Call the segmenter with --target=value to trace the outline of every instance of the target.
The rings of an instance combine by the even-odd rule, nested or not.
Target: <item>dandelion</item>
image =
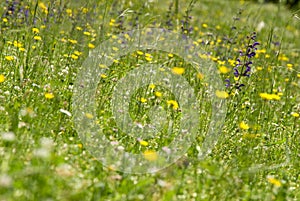
[[[218,98],[220,98],[225,99],[229,97],[229,94],[225,91],[221,91],[217,90],[216,93],[215,93]]]
[[[145,54],[143,52],[138,50],[139,51],[136,51],[137,54],[141,56],[141,55]]]
[[[5,80],[5,76],[2,74],[0,74],[0,83],[3,83]]]
[[[43,40],[42,39],[41,36],[34,36],[34,40],[39,41]]]
[[[269,180],[267,181],[277,187],[281,187],[282,185],[281,181],[273,177],[268,177],[267,179]]]
[[[185,69],[181,67],[176,67],[172,68],[172,71],[174,74],[181,75],[185,72]]]
[[[172,100],[168,100],[167,103],[169,105],[171,105],[174,110],[178,109],[179,107],[178,103],[176,102],[178,101]]]
[[[292,111],[291,115],[296,118],[298,118],[300,116],[299,113],[293,112]]]
[[[155,84],[150,84],[149,87],[150,89],[154,89],[155,88]]]
[[[143,154],[145,159],[149,161],[156,161],[158,159],[158,155],[155,151],[151,150],[146,150]]]
[[[248,130],[250,128],[248,124],[246,124],[243,120],[239,125],[240,128],[244,130]]]
[[[168,56],[169,58],[173,58],[175,56],[171,53],[169,53]]]
[[[148,146],[149,143],[147,141],[141,140],[138,142],[143,146]]]
[[[8,61],[13,61],[14,59],[14,57],[12,56],[5,56],[5,59]]]
[[[68,41],[73,44],[77,44],[78,42],[78,41],[73,39],[69,39]]]
[[[95,47],[95,45],[91,43],[89,43],[88,46],[90,49],[94,49]]]
[[[88,36],[92,35],[91,34],[91,33],[86,31],[82,33],[85,35]]]
[[[162,95],[162,93],[157,91],[154,93],[156,97],[161,97]]]
[[[85,116],[89,119],[91,119],[95,117],[90,113],[85,113]]]
[[[77,60],[79,57],[77,55],[73,54],[71,56],[72,59]]]
[[[230,72],[230,69],[225,66],[220,66],[219,68],[219,72],[223,74],[226,74]]]
[[[146,99],[142,97],[141,99],[140,97],[140,102],[142,103],[146,103],[147,101],[147,99]]]
[[[287,65],[286,65],[289,70],[291,70],[293,68],[293,64],[288,63]]]
[[[272,94],[264,93],[260,93],[259,95],[262,99],[269,100],[280,100],[280,96],[277,94]]]
[[[45,93],[45,95],[44,95],[46,99],[53,99],[54,97],[53,93]]]
[[[37,28],[32,28],[32,32],[35,34],[39,33],[39,29]]]

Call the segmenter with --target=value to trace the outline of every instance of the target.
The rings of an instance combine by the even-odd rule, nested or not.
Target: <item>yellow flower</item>
[[[229,97],[229,94],[225,91],[221,91],[217,90],[216,93],[215,93],[218,98],[220,98],[225,99]]]
[[[168,57],[173,58],[174,56],[171,52],[170,54],[169,52]]]
[[[143,146],[148,146],[149,143],[147,141],[141,140],[138,142]]]
[[[5,80],[5,76],[2,74],[0,74],[0,83],[4,82]]]
[[[107,75],[103,74],[99,75],[102,77],[100,78],[107,78]]]
[[[298,118],[300,116],[299,113],[293,112],[290,114],[294,117]],[[1,78],[0,81],[1,83]]]
[[[149,161],[156,161],[158,159],[158,155],[155,151],[151,150],[146,150],[143,154],[145,159]]]
[[[202,26],[203,28],[207,28],[209,26],[207,24],[203,23]]]
[[[223,74],[228,74],[226,73],[230,72],[230,69],[225,66],[220,66],[219,68],[219,72]]]
[[[5,56],[5,59],[8,61],[13,61],[14,59],[14,57],[12,56]]]
[[[86,32],[86,31],[82,33],[85,35],[90,36],[92,34],[90,32]]]
[[[8,22],[8,19],[7,18],[3,18],[2,21],[6,23]]]
[[[272,177],[268,177],[268,182],[274,185],[274,186],[278,187],[282,186],[282,184],[279,180]]]
[[[34,36],[34,39],[38,41],[41,41],[42,40],[41,36]]]
[[[83,30],[82,27],[78,26],[77,25],[76,30],[80,31]]]
[[[51,93],[45,93],[45,95],[44,95],[46,99],[53,99],[54,97],[55,96]]]
[[[37,28],[32,28],[32,32],[36,34],[39,33],[39,29]]]
[[[197,76],[197,78],[201,80],[204,79],[204,75],[202,73],[198,73]]]
[[[90,113],[85,113],[85,116],[89,119],[91,119],[95,117]]]
[[[146,55],[145,59],[149,62],[152,61],[152,57],[147,57]]]
[[[288,63],[287,66],[287,67],[290,71],[293,67],[293,64]]]
[[[155,84],[150,84],[149,87],[150,89],[154,89],[155,88]]]
[[[262,99],[271,100],[280,100],[280,96],[275,94],[261,93],[259,95]]]
[[[91,43],[89,43],[88,46],[90,49],[94,49],[95,47],[95,45]]]
[[[172,100],[168,100],[167,103],[168,105],[172,105],[173,109],[175,109],[175,110],[179,108],[179,106],[177,102],[178,101]]]
[[[77,60],[78,58],[78,56],[74,54],[72,54],[71,57],[72,59]]]
[[[144,103],[147,102],[147,99],[146,99],[142,97],[141,99],[140,97],[140,102]]]
[[[66,9],[66,13],[70,16],[72,16],[72,10],[70,9]]]
[[[161,97],[162,95],[162,93],[157,91],[154,93],[156,97]]]
[[[68,41],[73,44],[77,44],[77,40],[69,39]]]
[[[80,56],[82,53],[83,52],[75,51],[74,50],[74,54],[78,56]]]
[[[138,50],[138,51],[135,52],[139,55],[143,55],[144,53],[143,52]]]
[[[172,68],[172,71],[174,74],[181,75],[185,72],[185,69],[181,67],[176,67]]]
[[[239,125],[240,128],[244,130],[248,130],[250,128],[248,124],[246,124],[243,120]]]

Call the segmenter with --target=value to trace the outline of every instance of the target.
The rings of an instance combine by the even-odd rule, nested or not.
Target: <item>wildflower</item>
[[[147,141],[141,140],[138,142],[143,146],[148,146],[149,143]]]
[[[176,67],[172,68],[172,71],[174,74],[181,75],[185,72],[185,69],[181,67]]]
[[[78,56],[80,56],[82,53],[83,52],[75,51],[74,50],[74,54]]]
[[[2,74],[0,74],[0,83],[4,82],[5,80],[5,76]]]
[[[72,59],[77,60],[79,57],[77,55],[73,54],[71,56]]]
[[[135,52],[139,55],[143,55],[144,53],[143,52],[138,50],[138,51]]]
[[[90,113],[85,113],[85,116],[89,119],[91,119],[95,117]]]
[[[154,89],[155,88],[155,84],[150,84],[149,87],[150,89]]]
[[[154,93],[156,97],[161,97],[162,95],[162,93],[157,91]]]
[[[107,75],[103,74],[99,75],[102,77],[100,78],[107,78]]]
[[[286,65],[289,70],[291,70],[293,68],[293,64],[288,63],[287,65]]]
[[[13,61],[14,59],[14,57],[12,56],[5,56],[5,59],[8,61]]]
[[[248,124],[246,124],[243,120],[239,125],[240,128],[244,130],[248,130],[250,128]]]
[[[34,36],[34,39],[38,41],[41,41],[42,40],[41,36]]]
[[[169,53],[168,56],[169,58],[173,58],[175,56],[171,53]]]
[[[91,43],[89,43],[88,46],[90,49],[94,49],[95,47],[95,45]]]
[[[7,18],[3,18],[2,20],[5,24],[6,22],[7,24],[8,20]]]
[[[282,183],[280,182],[281,181],[273,177],[268,177],[268,182],[272,184],[277,187],[281,187],[282,185]]]
[[[16,137],[14,133],[12,132],[6,132],[2,133],[1,139],[5,141],[10,141],[10,142],[14,141]]]
[[[202,26],[203,28],[207,28],[209,26],[207,24],[203,23]]]
[[[172,100],[168,100],[167,103],[168,105],[172,105],[173,109],[175,109],[175,110],[179,108],[179,106],[177,102],[178,101]]]
[[[299,113],[293,112],[290,114],[294,117],[298,118],[300,116]]]
[[[225,91],[221,91],[217,90],[216,93],[215,93],[218,98],[220,98],[225,99],[229,97],[229,94]]]
[[[77,40],[69,39],[68,41],[73,44],[77,44],[78,43]]]
[[[85,35],[90,36],[92,34],[90,32],[86,32],[86,31],[82,33]]]
[[[219,68],[219,72],[223,74],[228,74],[226,73],[230,72],[230,69],[225,66],[220,66]]]
[[[143,154],[145,159],[149,161],[156,161],[158,157],[158,155],[155,151],[151,150],[146,150]]]
[[[46,99],[53,99],[54,97],[55,96],[51,93],[45,93],[45,95],[44,95]]]
[[[71,18],[72,14],[72,9],[66,9],[66,12]]]
[[[147,101],[147,99],[146,99],[142,97],[141,99],[140,97],[140,102],[142,103],[146,103]]]
[[[239,82],[240,78],[243,77],[249,77],[251,72],[251,65],[253,64],[252,59],[256,55],[257,47],[259,44],[260,43],[256,42],[256,34],[257,33],[253,32],[250,37],[248,35],[248,43],[251,45],[247,45],[246,49],[242,51],[239,51],[240,55],[237,59],[236,62],[236,66],[233,68],[235,81],[236,81],[235,85],[231,85],[229,80],[225,81],[227,82],[227,87],[232,86],[233,86],[238,89],[245,85],[240,83]]]
[[[39,33],[39,29],[37,28],[32,28],[32,32],[36,34]]]
[[[152,57],[147,57],[146,55],[145,59],[149,62],[152,61]]]
[[[269,100],[280,100],[280,96],[277,94],[278,95],[275,94],[261,93],[259,95],[262,99]]]

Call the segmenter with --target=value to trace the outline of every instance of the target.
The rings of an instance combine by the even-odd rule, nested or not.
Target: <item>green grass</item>
[[[25,1],[20,5],[24,10],[14,12],[4,17],[8,7],[4,0],[0,4],[0,60],[0,200],[184,200],[286,200],[295,201],[300,199],[300,172],[299,167],[300,127],[298,114],[300,114],[300,46],[299,33],[300,28],[299,11],[286,9],[283,5],[261,4],[238,1],[150,1],[43,1]],[[196,93],[201,113],[199,120],[200,125],[196,139],[185,155],[173,164],[155,173],[135,174],[124,173],[103,165],[89,150],[88,145],[79,137],[82,133],[77,133],[72,104],[74,88],[90,51],[105,41],[118,36],[124,31],[128,31],[138,28],[165,28],[180,32],[182,21],[186,22],[182,29],[194,28],[188,35],[194,44],[210,54],[202,56],[204,61],[216,63],[216,74],[221,66],[225,66],[230,72],[218,75],[224,80],[230,79],[231,83],[238,82],[245,85],[240,91],[232,87],[222,89],[229,95],[226,99],[226,116],[218,142],[204,159],[200,159],[200,150],[209,126],[212,102],[204,100],[215,95],[209,88],[205,75],[202,80],[192,65],[176,55],[170,56],[168,52],[141,49],[142,53],[134,52],[117,59],[102,76],[96,91],[97,121],[110,141],[117,142],[129,153],[142,153],[148,150],[157,151],[171,142],[176,138],[176,133],[167,134],[168,124],[162,124],[162,130],[154,135],[145,138],[143,143],[119,129],[112,114],[110,101],[113,95],[111,91],[118,81],[130,71],[146,64],[164,64],[165,71],[174,67],[184,67],[185,71],[182,75],[190,84]],[[168,101],[177,99],[170,90],[158,85],[153,88],[145,86],[136,91],[131,97],[129,109],[132,119],[141,123],[150,122],[149,112],[156,105],[164,108],[167,119],[175,120],[174,131],[179,127],[178,122],[182,116],[181,112]],[[239,51],[245,49],[249,41],[246,37],[257,31],[257,40],[260,44],[255,57],[251,59],[253,63],[250,77],[240,77],[235,80],[233,70]],[[275,94],[280,100],[267,100],[260,97],[260,93]],[[26,18],[23,12],[27,8],[30,14]],[[264,27],[259,31],[258,25],[264,23]],[[155,95],[155,92],[161,92],[162,96]],[[178,8],[174,7],[178,3]]]

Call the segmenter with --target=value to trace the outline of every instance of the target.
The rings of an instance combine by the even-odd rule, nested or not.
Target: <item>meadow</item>
[[[87,200],[115,201],[122,200],[237,200],[300,201],[300,42],[300,14],[298,8],[287,8],[284,4],[260,3],[251,1],[151,0],[144,1],[64,0],[2,0],[0,6],[0,201],[27,200],[60,200],[64,201]],[[131,49],[130,42],[136,40],[133,30],[142,30],[140,43],[147,43],[156,30],[164,30],[162,34],[174,33],[181,37],[168,44],[168,37],[158,39],[158,45],[163,42],[171,51],[185,47],[187,60],[180,55],[155,48]],[[156,83],[140,86],[152,72],[143,67],[156,66],[163,73],[170,72],[178,82],[187,82],[192,90],[181,90],[173,83],[170,88]],[[161,128],[154,133],[134,133],[138,129],[128,128],[131,119],[141,127],[151,123]],[[130,161],[113,153],[134,153],[142,162]],[[121,90],[132,90],[125,96],[113,95],[115,87]],[[96,59],[99,51],[111,62],[107,65]],[[161,149],[166,153],[168,165],[160,165]],[[194,134],[181,144],[182,134],[178,135],[180,131]],[[203,63],[198,66],[189,61],[196,58]],[[179,45],[181,41],[192,41],[190,46]],[[101,128],[101,135],[93,134],[95,127]],[[143,73],[125,77],[141,68]],[[101,138],[107,139],[107,144],[101,145]],[[201,114],[194,118],[194,110]],[[123,108],[129,114],[123,117]],[[185,117],[186,110],[193,114]],[[160,166],[154,171],[152,164]],[[170,149],[174,140],[176,148]],[[96,68],[87,72],[89,66]],[[207,153],[202,156],[203,149]]]

